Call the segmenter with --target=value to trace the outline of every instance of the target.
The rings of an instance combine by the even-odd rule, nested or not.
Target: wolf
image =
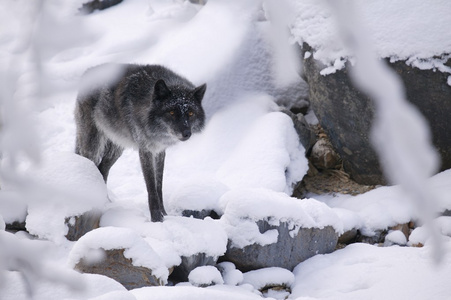
[[[76,126],[76,134],[75,153],[90,159],[98,168],[106,184],[110,169],[123,152],[124,148],[131,147],[138,150],[142,170],[148,194],[148,200],[151,218],[151,222],[162,222],[166,213],[164,207],[162,193],[162,183],[166,148],[180,141],[187,141],[192,134],[200,132],[203,128],[205,123],[205,113],[202,106],[202,102],[206,89],[206,83],[197,87],[185,78],[165,67],[160,65],[114,64],[105,64],[90,69],[82,76],[81,85],[77,98],[74,115]]]

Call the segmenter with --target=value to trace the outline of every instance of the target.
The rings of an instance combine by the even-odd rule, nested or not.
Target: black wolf
[[[76,145],[75,152],[93,161],[98,168],[106,182],[110,168],[115,163],[122,153],[124,148],[131,147],[138,149],[142,169],[147,189],[150,212],[152,221],[161,221],[166,214],[163,203],[162,194],[162,182],[165,154],[165,149],[179,141],[186,141],[194,133],[201,131],[205,122],[205,114],[201,104],[206,88],[206,84],[195,87],[191,82],[163,66],[155,65],[113,64],[106,64],[87,70],[82,79],[82,86],[79,92],[75,109],[76,133]]]

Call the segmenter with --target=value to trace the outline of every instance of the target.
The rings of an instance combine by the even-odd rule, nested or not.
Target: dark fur
[[[75,152],[93,161],[98,168],[106,182],[110,169],[120,156],[126,147],[132,147],[138,150],[143,173],[147,188],[149,205],[152,221],[161,221],[166,214],[163,203],[162,194],[162,181],[164,165],[165,149],[179,141],[187,140],[192,134],[200,131],[204,127],[205,115],[201,104],[206,88],[206,84],[196,87],[192,83],[163,66],[153,65],[124,65],[109,64],[96,67],[87,71],[83,77],[82,84],[77,100],[75,111],[75,116],[77,131]]]

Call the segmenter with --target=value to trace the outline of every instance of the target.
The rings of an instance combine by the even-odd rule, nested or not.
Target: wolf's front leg
[[[148,193],[148,199],[151,218],[151,222],[161,222],[166,214],[163,203],[162,192],[162,181],[164,164],[165,151],[157,154],[144,150],[139,149],[139,153],[142,170],[146,184],[147,189]]]

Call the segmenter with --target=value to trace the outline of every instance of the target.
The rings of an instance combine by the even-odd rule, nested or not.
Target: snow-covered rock
[[[201,266],[196,268],[191,271],[188,277],[189,282],[193,285],[199,287],[205,287],[213,285],[222,284],[224,283],[224,281],[219,270],[213,266]]]
[[[224,281],[224,284],[231,285],[233,286],[241,284],[243,281],[243,273],[239,270],[237,270],[235,265],[231,262],[222,262],[217,265],[217,266],[219,270],[220,271]]]
[[[260,291],[266,289],[273,287],[285,287],[290,288],[293,283],[294,283],[295,277],[293,273],[286,269],[277,267],[271,267],[247,272],[243,274],[244,276],[243,283],[247,283],[252,285],[256,289]]]
[[[341,3],[335,7],[326,1],[292,1],[298,16],[292,27],[292,36],[303,48],[302,54],[305,78],[310,87],[310,97],[311,105],[320,123],[343,160],[344,169],[359,183],[369,185],[387,184],[387,179],[383,175],[375,152],[370,141],[370,128],[376,111],[372,99],[358,90],[348,76],[355,69],[354,65],[359,63],[355,58],[354,50],[347,41],[336,22],[340,4],[343,10],[354,10],[358,16],[360,28],[374,50],[376,56],[381,59],[401,77],[405,91],[405,97],[419,109],[430,125],[434,144],[441,156],[441,170],[449,169],[451,165],[451,147],[448,117],[451,112],[451,87],[447,82],[451,72],[450,63],[451,36],[445,24],[451,25],[445,11],[449,11],[449,2],[438,0],[431,4],[417,0],[408,2],[402,1],[395,3],[390,1],[364,2],[354,3],[348,7]],[[421,26],[422,22],[427,22],[428,26]],[[385,21],[379,21],[381,15]],[[409,131],[408,125],[403,131]],[[411,28],[408,32],[404,28]]]
[[[328,207],[322,203],[312,199],[301,200],[289,197],[285,194],[263,189],[245,189],[228,192],[220,199],[225,208],[225,212],[220,221],[222,222],[228,234],[229,240],[226,257],[242,270],[250,270],[274,266],[292,269],[300,262],[319,253],[328,253],[335,249],[339,233],[342,233],[342,223],[336,214]]]
[[[384,246],[399,245],[401,246],[406,245],[407,241],[406,237],[402,231],[398,230],[396,230],[389,232],[385,237],[385,239]]]
[[[69,229],[66,222],[68,219],[78,217],[89,211],[96,210],[102,211],[108,202],[107,189],[100,173],[95,165],[89,160],[73,153],[65,152],[52,152],[45,155],[40,165],[36,166],[32,166],[26,171],[25,176],[29,176],[34,179],[34,184],[30,186],[30,193],[34,189],[39,189],[40,193],[34,193],[32,198],[28,204],[28,214],[26,218],[26,227],[29,232],[39,237],[56,241],[62,241],[68,233]],[[84,232],[92,229],[85,227]]]
[[[125,210],[120,207],[109,209],[103,216],[99,225],[104,226],[129,228],[140,234],[144,239],[158,255],[162,263],[169,269],[175,268],[171,275],[181,281],[186,281],[190,272],[197,267],[216,264],[217,259],[226,252],[227,238],[226,232],[218,222],[210,218],[202,220],[193,218],[168,216],[162,223],[156,223],[150,222],[143,217],[141,212],[137,210]]]
[[[104,227],[92,231],[81,237],[71,250],[68,263],[72,267],[83,272],[105,275],[118,281],[128,289],[130,289],[153,285],[162,285],[166,284],[169,275],[169,271],[163,263],[157,253],[133,230],[122,228]]]

